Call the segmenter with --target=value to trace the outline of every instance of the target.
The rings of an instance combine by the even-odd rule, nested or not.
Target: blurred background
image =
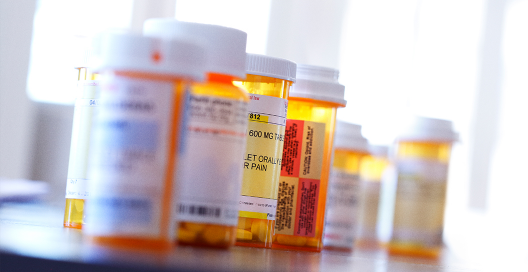
[[[19,0],[15,1],[0,1],[0,178],[41,180],[48,183],[55,205],[63,205],[72,125],[75,78],[73,67],[90,35],[106,29],[131,29],[140,33],[144,19],[155,17],[174,17],[182,20],[223,25],[240,29],[248,33],[247,51],[340,70],[340,82],[346,86],[347,107],[338,112],[338,119],[363,125],[363,135],[375,144],[391,144],[403,118],[409,114],[452,120],[461,140],[454,145],[450,166],[444,241],[449,249],[462,258],[480,260],[492,257],[497,260],[524,260],[528,259],[528,223],[526,210],[528,206],[528,179],[526,171],[528,148],[528,57],[528,0],[222,0]]]

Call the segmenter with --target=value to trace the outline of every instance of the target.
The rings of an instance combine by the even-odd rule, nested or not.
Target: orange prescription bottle
[[[245,79],[246,42],[247,34],[239,30],[220,26],[177,21],[173,19],[148,19],[144,25],[144,33],[151,36],[168,37],[188,36],[199,38],[206,44],[208,52],[207,82],[193,84],[186,105],[187,118],[184,131],[186,134],[178,176],[179,184],[179,195],[177,213],[177,238],[178,244],[220,248],[227,248],[235,244],[236,228],[238,221],[238,200],[241,188],[243,169],[242,159],[246,145],[246,135],[249,97],[246,91],[233,85],[233,80]]]
[[[448,167],[452,142],[457,140],[458,136],[453,130],[451,121],[422,117],[415,117],[396,140],[396,154],[395,163],[397,174],[397,180],[393,219],[392,235],[387,247],[391,254],[402,254],[429,257],[438,257],[442,247],[442,235],[447,182]]]
[[[250,101],[248,109],[248,118],[247,141],[243,164],[244,169],[241,193],[239,201],[239,214],[236,245],[245,246],[271,248],[277,202],[277,192],[280,173],[285,129],[289,90],[295,80],[296,64],[287,60],[254,54],[246,54],[246,80],[234,83],[245,88],[250,94]]]
[[[361,133],[361,126],[341,121],[338,121],[336,126],[335,133],[333,166],[331,169],[328,188],[325,222],[324,238],[323,243],[325,249],[337,250],[351,252],[354,244],[359,209],[360,187],[360,165],[363,158],[367,155],[368,143]]]
[[[173,247],[174,233],[174,184],[175,166],[179,158],[180,140],[180,128],[182,121],[182,103],[190,81],[203,80],[205,73],[205,49],[189,39],[162,40],[130,34],[106,34],[101,37],[98,54],[94,66],[99,71],[103,72],[104,79],[101,87],[100,103],[95,122],[92,148],[89,190],[90,196],[86,209],[88,221],[85,230],[90,241],[101,244],[149,249],[167,249]]]
[[[385,177],[386,170],[389,165],[388,154],[388,147],[383,145],[369,145],[368,150],[368,155],[362,158],[360,166],[360,191],[358,221],[355,243],[355,246],[367,248],[376,248],[380,245],[377,232],[378,216],[379,202],[380,204],[381,184]]]
[[[320,252],[323,246],[322,240],[328,180],[331,163],[336,113],[338,107],[343,107],[347,104],[344,98],[344,86],[338,83],[338,71],[333,69],[306,65],[297,65],[296,82],[290,91],[282,161],[281,162],[281,176],[279,180],[278,197],[275,228],[272,247],[276,249],[297,250]]]
[[[77,73],[77,93],[75,102],[69,160],[66,190],[65,196],[66,200],[63,226],[67,227],[81,229],[85,222],[84,211],[84,206],[85,200],[88,196],[87,185],[88,179],[87,175],[88,167],[88,158],[90,147],[90,142],[92,123],[97,100],[99,85],[98,74],[87,67],[76,67]]]

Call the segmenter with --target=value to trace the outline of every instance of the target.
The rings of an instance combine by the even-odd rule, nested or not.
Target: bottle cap
[[[368,152],[368,143],[367,139],[362,136],[361,129],[360,125],[350,123],[338,120],[336,123],[335,136],[334,144],[335,148],[342,148],[349,149],[362,152]]]
[[[290,81],[295,82],[296,78],[296,69],[297,65],[293,62],[288,60],[263,55],[247,53],[246,58],[246,73],[249,74],[277,78]]]
[[[143,27],[143,31],[145,35],[165,38],[182,37],[190,37],[202,39],[207,46],[207,54],[208,62],[206,72],[216,73],[226,75],[230,75],[244,80],[246,76],[245,66],[246,58],[246,45],[247,35],[245,32],[232,28],[215,25],[185,22],[169,18],[154,18],[146,20]]]
[[[318,100],[335,103],[342,107],[346,106],[346,101],[344,98],[344,89],[345,87],[338,82],[339,72],[338,70],[322,67],[299,64],[297,66],[297,75],[296,73],[297,80],[290,91],[289,96],[290,98],[294,97]]]
[[[422,141],[445,142],[453,142],[458,140],[458,133],[453,131],[452,121],[432,118],[417,116],[413,116],[415,117],[410,118],[397,138],[397,141]]]
[[[200,81],[204,79],[205,75],[205,51],[202,45],[197,41],[186,39],[173,39],[163,40],[151,37],[145,37],[137,34],[115,33],[106,33],[97,38],[98,44],[94,50],[95,57],[93,67],[97,70],[121,70],[139,72],[155,73],[172,76],[186,77]]]

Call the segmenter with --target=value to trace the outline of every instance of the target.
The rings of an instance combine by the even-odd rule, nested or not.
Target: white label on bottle
[[[88,181],[87,176],[91,137],[92,121],[96,113],[96,109],[98,106],[98,100],[95,98],[98,92],[99,84],[97,81],[89,81],[89,84],[78,84],[78,91],[80,96],[75,102],[70,150],[66,190],[65,198],[74,199],[86,199],[88,196]]]
[[[281,163],[284,140],[287,107],[288,101],[285,99],[263,95],[251,94],[248,112],[247,144],[243,159],[244,170],[239,209],[239,215],[248,218],[275,220],[277,202],[278,186],[281,168]],[[268,208],[262,211],[263,206]]]
[[[246,142],[247,114],[247,102],[208,96],[190,95],[186,107],[188,120],[185,140],[179,166],[179,194],[178,221],[219,224],[224,225],[236,225],[238,220],[238,200],[240,193],[242,174],[242,165],[240,161],[245,150]]]
[[[90,189],[90,198],[87,204],[87,232],[92,235],[120,235],[157,238],[160,234],[162,201],[165,181],[167,170],[168,158],[172,152],[169,148],[170,141],[173,141],[170,126],[173,122],[174,84],[169,82],[135,79],[116,76],[110,78],[102,85],[99,112],[95,123],[93,149]]]
[[[74,107],[94,107],[98,106],[98,102],[99,103],[97,99],[93,99],[79,98],[80,99],[76,99]]]
[[[275,216],[277,207],[277,199],[271,199],[254,197],[240,196],[239,200],[240,214],[244,215],[243,211],[248,211],[255,214],[252,216],[245,216],[243,217],[272,220],[275,220]]]
[[[429,160],[424,160],[410,159],[408,160],[401,160],[397,162],[398,177],[394,210],[394,225],[392,241],[404,243],[410,243],[425,246],[440,246],[442,242],[443,218],[445,203],[447,180],[448,165],[437,161]]]
[[[77,199],[87,199],[89,195],[87,187],[88,187],[88,180],[86,179],[67,179],[66,194],[66,198]]]
[[[377,240],[377,221],[380,196],[381,180],[371,180],[365,179],[360,181],[361,183],[359,213],[358,225],[358,229],[357,233],[358,239]]]
[[[358,202],[360,184],[358,175],[352,174],[333,168],[329,179],[327,201],[325,220],[324,245],[328,246],[350,248],[353,246],[355,226],[357,224]]]
[[[253,121],[282,126],[286,126],[286,118],[288,101],[285,99],[269,96],[264,95],[250,94],[250,100],[249,104],[248,109],[250,116],[250,120]],[[260,120],[256,117],[261,117],[261,114],[266,119]],[[252,113],[256,118],[251,118]]]

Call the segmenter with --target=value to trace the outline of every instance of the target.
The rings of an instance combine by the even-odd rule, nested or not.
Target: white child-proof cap
[[[296,74],[297,64],[289,60],[262,55],[257,54],[247,53],[246,58],[246,73],[249,74],[269,77],[281,79],[294,82],[296,81]]]
[[[361,125],[354,124],[338,120],[336,123],[334,144],[335,148],[341,148],[353,150],[361,152],[368,152],[368,147],[369,147],[367,139],[362,136],[361,129]]]
[[[447,120],[438,119],[419,116],[415,116],[410,118],[397,138],[397,141],[421,141],[444,142],[453,142],[458,140],[458,134],[453,130],[453,126],[451,121]]]
[[[342,107],[346,106],[346,101],[344,98],[344,91],[345,87],[338,82],[339,72],[338,70],[323,67],[299,64],[297,66],[297,75],[296,73],[297,80],[290,91],[289,96],[290,98],[294,97],[318,100],[337,104]]]
[[[97,37],[97,42],[94,49],[94,58],[93,65],[94,69],[99,71],[108,70],[120,70],[124,71],[152,73],[180,77],[184,77],[199,81],[203,80],[205,76],[206,54],[204,47],[199,42],[187,39],[174,39],[166,40],[150,37],[145,37],[137,34],[123,33],[106,33]]]
[[[207,44],[207,53],[208,63],[206,71],[226,75],[230,75],[242,79],[246,77],[245,65],[246,59],[246,48],[247,34],[241,30],[215,25],[185,22],[169,18],[154,18],[146,20],[143,26],[143,33],[148,36],[153,36],[165,38],[184,37],[190,37],[202,39]]]

